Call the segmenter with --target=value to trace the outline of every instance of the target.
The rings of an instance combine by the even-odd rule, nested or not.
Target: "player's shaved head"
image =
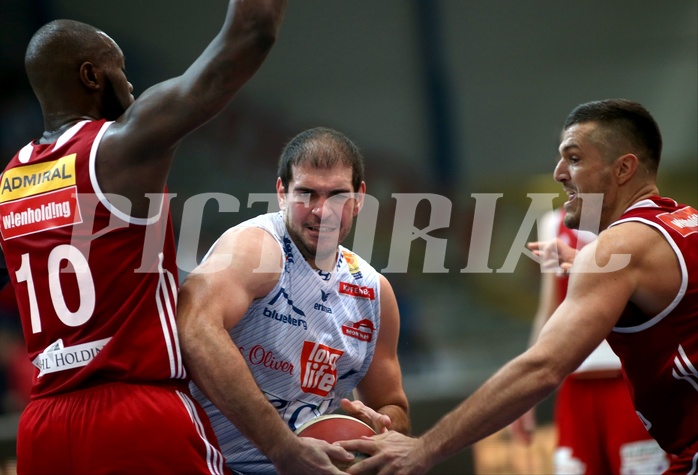
[[[93,26],[73,20],[59,19],[45,25],[34,34],[27,48],[25,56],[25,66],[30,83],[40,102],[44,103],[49,98],[55,94],[64,94],[67,89],[71,89],[78,84],[80,65],[87,61],[98,63],[109,56],[117,52],[118,48],[111,38]]]

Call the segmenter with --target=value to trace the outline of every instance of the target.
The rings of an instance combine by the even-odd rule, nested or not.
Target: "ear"
[[[287,196],[280,177],[277,178],[276,188],[277,198],[280,210],[285,210],[286,206],[286,200]]]
[[[354,203],[353,216],[357,216],[363,207],[365,200],[366,187],[365,182],[362,181],[359,189],[354,198]]]
[[[101,87],[101,79],[102,73],[93,63],[89,62],[85,62],[80,65],[79,74],[81,83],[86,87],[91,90],[99,90]]]
[[[636,173],[639,165],[639,160],[635,154],[626,154],[617,159],[614,167],[614,171],[618,184],[622,185],[629,181]]]

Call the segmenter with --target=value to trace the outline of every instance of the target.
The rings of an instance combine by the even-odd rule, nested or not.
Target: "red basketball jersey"
[[[79,122],[52,144],[30,143],[14,156],[0,178],[0,230],[6,261],[17,296],[29,357],[37,369],[32,390],[33,398],[79,389],[108,381],[122,381],[158,383],[185,379],[174,320],[178,284],[174,238],[166,198],[150,219],[133,218],[113,207],[124,197],[103,195],[96,181],[96,154],[102,136],[111,123],[100,120]]]
[[[607,339],[622,361],[626,379],[629,385],[635,408],[649,432],[668,453],[678,454],[684,448],[698,440],[698,211],[669,199],[654,197],[634,204],[614,225],[630,221],[641,222],[658,230],[672,247],[681,270],[681,285],[677,296],[669,306],[657,315],[640,315],[629,308]]]

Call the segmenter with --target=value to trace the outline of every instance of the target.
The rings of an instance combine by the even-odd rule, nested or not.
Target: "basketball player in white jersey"
[[[354,457],[336,445],[296,437],[293,431],[307,421],[340,408],[366,422],[379,432],[389,429],[404,433],[409,430],[408,403],[403,389],[397,353],[399,318],[396,298],[388,281],[359,256],[340,245],[351,229],[354,217],[360,212],[366,190],[361,153],[345,135],[331,129],[317,128],[300,133],[286,145],[280,160],[276,190],[281,212],[261,215],[228,230],[213,247],[201,265],[184,281],[179,299],[180,335],[183,353],[194,383],[192,393],[208,413],[229,467],[236,473],[339,474],[330,459],[345,462]],[[347,400],[356,389],[357,401]],[[316,451],[302,450],[312,444]]]

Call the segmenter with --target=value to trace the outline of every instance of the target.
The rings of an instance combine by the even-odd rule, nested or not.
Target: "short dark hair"
[[[655,120],[645,107],[638,103],[627,99],[605,99],[607,100],[593,101],[579,105],[571,111],[566,120],[564,126],[565,130],[576,124],[594,122],[603,126],[605,130],[605,139],[610,146],[619,145],[621,141],[626,141],[636,150],[631,150],[652,171],[656,173],[660,160],[662,148],[662,139],[659,127]],[[622,153],[629,153],[626,151],[618,150]]]
[[[358,191],[364,179],[364,169],[363,158],[357,146],[345,135],[333,129],[322,127],[316,127],[304,131],[292,138],[283,149],[278,165],[278,175],[285,190],[288,190],[288,185],[293,178],[292,167],[304,164],[319,168],[330,168],[340,164],[352,168],[352,184],[354,191]]]

